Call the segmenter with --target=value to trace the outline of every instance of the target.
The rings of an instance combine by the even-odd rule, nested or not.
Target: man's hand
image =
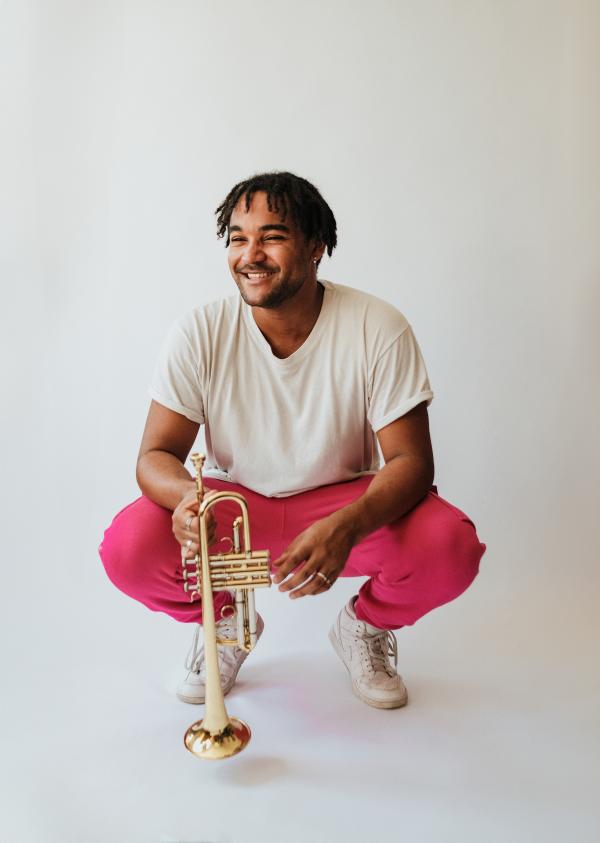
[[[281,583],[279,590],[283,592],[290,592],[290,598],[296,598],[308,595],[316,595],[329,589],[342,570],[355,543],[354,532],[347,519],[338,512],[314,523],[295,538],[281,556],[273,562],[276,572],[273,578],[273,583]]]
[[[185,494],[173,512],[172,519],[172,531],[179,544],[186,549],[185,558],[192,559],[199,553],[198,532],[198,502],[197,493],[195,488]],[[216,542],[216,523],[213,514],[210,510],[207,517],[208,537],[208,546]],[[206,492],[204,499],[208,499],[214,493]]]
[[[356,501],[313,524],[299,535],[273,564],[276,570],[272,581],[279,584],[279,591],[287,592],[291,598],[320,594],[330,588],[343,569],[353,547],[374,531],[402,517],[425,496],[433,480],[434,470],[426,403],[422,402],[406,414],[377,432],[385,464],[374,476],[367,489]]]

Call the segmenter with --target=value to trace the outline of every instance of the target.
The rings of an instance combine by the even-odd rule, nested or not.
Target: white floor
[[[186,727],[201,716],[202,708],[180,703],[172,693],[192,630],[142,608],[114,590],[98,568],[89,600],[74,599],[78,583],[60,582],[61,602],[73,591],[70,610],[53,611],[59,588],[48,573],[31,607],[42,618],[26,651],[19,636],[4,642],[8,680],[3,695],[3,779],[0,785],[0,840],[12,843],[69,843],[73,841],[224,843],[391,840],[516,842],[600,840],[598,785],[600,738],[597,650],[592,631],[598,595],[556,584],[554,592],[528,583],[529,596],[502,595],[501,572],[487,571],[464,596],[398,633],[401,671],[411,694],[407,708],[389,712],[370,709],[352,696],[345,672],[327,642],[325,615],[333,617],[353,585],[345,581],[323,597],[317,614],[308,599],[292,604],[273,590],[256,592],[267,626],[259,647],[248,660],[232,693],[226,699],[228,710],[251,724],[253,739],[243,754],[226,762],[200,762],[187,753],[181,740]],[[9,629],[24,631],[21,606],[8,606]]]

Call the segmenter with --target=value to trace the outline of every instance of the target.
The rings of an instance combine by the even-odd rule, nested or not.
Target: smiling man
[[[201,425],[205,427],[207,458],[204,474],[207,488],[240,491],[248,501],[254,547],[271,549],[274,583],[291,599],[316,596],[332,588],[339,577],[368,577],[335,619],[328,637],[349,673],[353,692],[367,704],[384,709],[405,705],[408,693],[397,669],[397,645],[394,632],[461,594],[476,577],[484,548],[469,517],[437,494],[427,409],[433,397],[421,352],[408,321],[394,306],[366,292],[318,278],[317,270],[325,250],[330,257],[337,242],[335,216],[315,186],[290,172],[262,173],[234,186],[216,212],[218,237],[226,237],[229,269],[240,293],[192,310],[174,324],[159,355],[150,390],[152,399],[138,458],[137,477],[143,496],[120,512],[106,532],[100,551],[107,573],[117,587],[155,611],[162,611],[181,622],[202,623],[199,603],[189,603],[181,587],[181,547],[190,559],[197,553],[197,502],[194,482],[184,465]],[[205,664],[197,626],[178,697],[191,704],[204,702]],[[246,655],[239,647],[219,647],[222,691],[229,692]],[[220,636],[235,637],[235,609],[230,592],[217,592],[214,601]],[[227,503],[217,513],[228,525]],[[217,536],[213,518],[211,540]],[[265,624],[258,618],[259,636]]]

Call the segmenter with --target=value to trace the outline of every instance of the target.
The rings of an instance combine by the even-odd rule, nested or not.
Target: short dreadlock
[[[290,172],[268,172],[255,175],[248,179],[237,184],[231,189],[223,203],[216,209],[217,221],[217,235],[220,239],[227,234],[226,246],[229,246],[230,240],[228,231],[231,215],[240,198],[245,195],[245,207],[248,212],[253,194],[258,191],[266,192],[269,210],[279,214],[283,222],[288,212],[305,237],[306,241],[313,239],[324,244],[330,257],[337,243],[336,222],[334,215],[317,188],[308,181]]]

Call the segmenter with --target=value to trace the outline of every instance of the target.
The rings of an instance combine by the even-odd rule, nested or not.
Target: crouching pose
[[[99,552],[108,576],[119,589],[150,608],[196,627],[178,697],[191,704],[204,702],[205,671],[203,647],[199,644],[200,602],[190,603],[182,588],[181,552],[191,559],[198,553],[197,495],[194,481],[184,465],[202,424],[205,429],[207,457],[204,473],[206,488],[241,492],[248,502],[253,546],[271,550],[273,582],[291,599],[318,595],[334,587],[338,577],[369,577],[333,621],[328,638],[349,674],[353,692],[367,704],[384,709],[405,705],[408,693],[397,669],[396,631],[460,595],[476,577],[485,547],[467,515],[437,494],[427,409],[433,396],[420,350],[408,320],[393,305],[357,289],[316,277],[325,249],[330,256],[336,244],[336,223],[332,211],[313,184],[288,172],[259,174],[234,186],[216,212],[218,237],[226,236],[229,269],[239,292],[191,311],[174,324],[161,350],[150,388],[151,402],[138,460],[137,477],[143,495],[120,512],[105,533]],[[218,636],[235,638],[236,622],[232,594],[224,590],[213,595]],[[223,692],[229,692],[247,653],[238,647],[220,646],[219,659]],[[225,501],[214,508],[227,525],[237,513]],[[210,518],[209,539],[216,538],[215,518]],[[259,637],[265,624],[258,618]]]

